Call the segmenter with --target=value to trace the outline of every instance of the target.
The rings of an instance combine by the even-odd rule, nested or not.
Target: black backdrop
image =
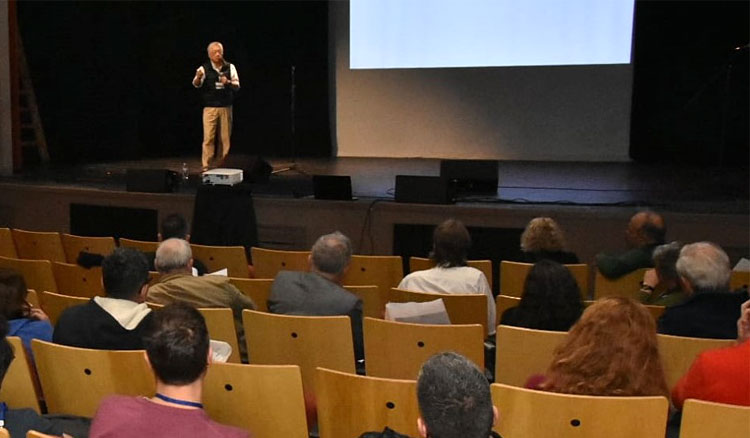
[[[207,59],[205,46],[216,39],[224,44],[226,58],[237,66],[242,87],[234,104],[233,152],[288,157],[294,153],[291,133],[290,96],[291,66],[295,65],[296,89],[296,155],[301,156],[327,156],[331,155],[328,108],[328,57],[327,3],[315,1],[177,2],[53,2],[18,2],[18,21],[32,75],[52,159],[57,162],[77,162],[185,155],[199,156],[202,133],[199,95],[190,83],[196,68]]]

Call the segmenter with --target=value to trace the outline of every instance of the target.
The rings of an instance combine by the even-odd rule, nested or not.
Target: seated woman
[[[462,222],[454,219],[448,219],[436,227],[433,236],[433,249],[429,257],[436,263],[433,269],[412,272],[403,279],[397,288],[420,292],[464,294],[483,294],[487,297],[488,325],[489,335],[493,335],[495,331],[495,307],[494,298],[487,279],[481,271],[475,268],[467,266],[467,254],[471,244],[471,239],[467,229]]]
[[[526,278],[522,297],[519,305],[504,312],[501,318],[501,324],[533,329],[544,330],[567,331],[579,318],[584,308],[578,285],[571,273],[565,266],[550,260],[541,260],[533,266]]]
[[[552,218],[546,217],[538,217],[531,220],[527,225],[521,236],[521,258],[517,261],[528,263],[534,263],[543,259],[547,259],[555,261],[562,264],[575,264],[579,263],[578,257],[573,253],[565,250],[566,244],[564,234],[559,226]]]
[[[571,329],[566,339],[555,351],[552,362],[545,376],[532,376],[526,384],[528,388],[571,394],[602,396],[670,396],[668,390],[658,349],[654,319],[644,306],[629,298],[616,297],[598,300],[586,309],[580,319]]]
[[[686,300],[687,296],[683,290],[676,268],[676,264],[682,245],[680,242],[671,242],[671,243],[658,246],[654,249],[652,257],[654,264],[654,268],[645,272],[640,291],[640,299],[643,304],[666,306],[671,306],[679,304]]]
[[[28,290],[22,276],[17,272],[10,269],[0,268],[0,312],[8,321],[9,328],[8,336],[16,336],[20,337],[29,357],[33,357],[31,352],[30,343],[33,338],[51,342],[52,338],[53,328],[47,315],[39,308],[32,307],[27,300]]]

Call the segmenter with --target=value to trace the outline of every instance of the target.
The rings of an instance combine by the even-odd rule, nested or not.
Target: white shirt
[[[455,294],[483,294],[487,297],[488,305],[488,333],[491,335],[495,333],[495,302],[488,282],[483,272],[473,267],[464,266],[447,268],[437,267],[426,270],[413,272],[402,279],[398,288],[412,291]]]
[[[196,70],[196,75],[193,80],[192,83],[195,88],[199,88],[202,86],[206,76],[204,68],[202,65]],[[235,88],[239,88],[240,84],[238,74],[236,69],[234,65],[230,63],[230,82]],[[195,82],[197,78],[197,72],[199,71],[203,73],[203,74],[199,80],[199,84],[195,86]],[[220,74],[220,67],[222,66],[217,67],[211,62],[212,68]]]

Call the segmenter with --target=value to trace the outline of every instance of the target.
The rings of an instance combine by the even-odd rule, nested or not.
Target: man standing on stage
[[[197,69],[192,82],[193,86],[202,89],[203,115],[202,171],[206,171],[210,167],[217,167],[221,165],[228,154],[230,147],[230,138],[232,126],[232,105],[235,91],[240,88],[238,73],[234,65],[226,61],[223,56],[223,45],[219,42],[211,42],[207,49],[209,60]],[[219,131],[219,156],[214,160],[217,126]]]

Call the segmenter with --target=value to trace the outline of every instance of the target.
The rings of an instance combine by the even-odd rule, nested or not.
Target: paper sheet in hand
[[[442,299],[425,302],[414,302],[400,303],[390,302],[386,304],[385,319],[400,322],[430,324],[451,324],[449,317]]]

